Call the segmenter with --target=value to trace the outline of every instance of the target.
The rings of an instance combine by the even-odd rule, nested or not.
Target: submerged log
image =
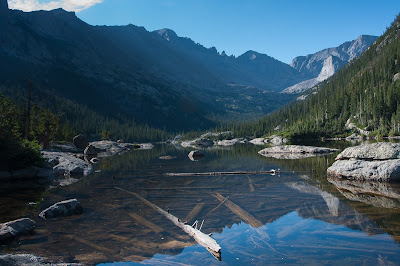
[[[220,194],[216,193],[212,195],[217,199],[222,202],[225,202],[225,205],[234,213],[241,218],[244,222],[253,227],[256,232],[263,238],[269,240],[270,238],[268,234],[265,231],[258,229],[264,225],[264,224],[249,213],[236,204],[224,197]]]
[[[175,225],[179,227],[192,237],[201,245],[207,249],[213,256],[219,260],[221,260],[221,248],[219,244],[212,238],[208,235],[203,233],[199,230],[189,225],[184,223],[178,218],[166,211],[165,211],[156,205],[152,203],[138,194],[118,187],[115,188],[130,194],[136,197],[147,205],[166,217],[168,219],[174,223]]]
[[[129,217],[130,216],[138,222],[143,225],[147,227],[152,230],[152,231],[156,233],[160,233],[160,232],[164,231],[162,228],[149,221],[141,216],[135,213],[128,213]]]
[[[205,204],[204,203],[200,203],[196,205],[190,212],[186,217],[184,220],[185,221],[189,222],[193,220],[202,209],[203,208]]]
[[[225,203],[225,202],[229,197],[228,195],[224,200],[220,202],[220,204],[207,213],[204,217],[208,216],[210,214],[220,207],[221,205]]]
[[[253,183],[250,177],[247,175],[249,182],[250,191],[253,192],[255,191],[255,189],[253,185]]]
[[[104,253],[110,253],[110,254],[114,253],[114,251],[105,247],[102,246],[94,243],[90,241],[84,239],[76,236],[74,235],[66,235],[65,237],[71,240],[76,241],[80,243],[84,244],[93,248]]]
[[[258,220],[253,216],[230,200],[227,199],[220,194],[216,193],[212,195],[217,199],[222,202],[225,201],[225,205],[233,212],[237,215],[244,221],[248,224],[255,228],[262,227],[263,223]]]

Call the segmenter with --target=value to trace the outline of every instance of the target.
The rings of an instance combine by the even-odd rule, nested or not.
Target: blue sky
[[[253,50],[267,54],[283,62],[290,63],[294,57],[316,52],[325,48],[337,46],[346,41],[357,38],[360,34],[381,35],[400,11],[400,1],[390,0],[353,0],[342,1],[304,0],[279,0],[274,1],[264,0],[9,0],[10,8],[14,3],[14,8],[24,9],[24,5],[31,5],[24,10],[47,9],[54,8],[58,6],[67,9],[77,11],[77,16],[86,22],[93,25],[125,25],[130,23],[139,26],[143,26],[150,31],[163,28],[169,28],[173,30],[180,36],[188,37],[197,42],[207,47],[215,46],[219,52],[225,51],[228,55],[233,54],[237,56],[249,50]]]

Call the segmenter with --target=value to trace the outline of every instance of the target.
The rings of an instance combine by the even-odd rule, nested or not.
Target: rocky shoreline
[[[46,150],[42,150],[41,153],[44,159],[44,163],[42,167],[33,167],[12,171],[0,171],[0,182],[32,180],[37,180],[42,184],[49,184],[49,187],[70,185],[80,179],[77,178],[85,177],[93,172],[93,164],[99,162],[99,158],[107,157],[136,149],[141,150],[154,148],[151,143],[138,144],[117,142],[113,141],[97,141],[88,143],[84,150],[78,147],[73,143],[54,143]]]
[[[153,145],[149,143],[141,144],[137,144],[109,141],[102,141],[88,142],[81,135],[77,136],[81,143],[76,143],[74,137],[74,143],[53,143],[48,149],[41,152],[44,159],[43,168],[35,167],[14,171],[4,171],[0,172],[0,182],[24,182],[28,180],[32,180],[51,188],[73,184],[93,172],[93,164],[99,162],[102,158],[112,156],[134,150],[152,149]],[[0,245],[8,244],[16,240],[22,235],[31,234],[34,230],[36,223],[32,220],[25,217],[20,219],[0,224]],[[56,203],[44,210],[38,215],[39,219],[48,219],[80,214],[84,211],[77,199],[70,199]],[[18,255],[6,254],[0,254],[0,265],[65,265],[63,264],[50,264],[43,262],[43,258],[28,254]],[[67,264],[70,265],[80,265],[78,264]]]

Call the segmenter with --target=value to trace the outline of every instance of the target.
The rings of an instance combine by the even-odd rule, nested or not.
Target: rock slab
[[[32,220],[28,218],[23,218],[21,219],[20,219],[1,224],[0,225],[0,244],[6,244],[11,242],[17,237],[21,235],[30,233],[34,230],[35,226],[35,222]]]
[[[357,160],[351,159],[353,160],[339,160],[333,163],[327,170],[328,175],[335,176],[341,178],[343,177],[351,179],[360,180],[385,181],[400,181],[400,159],[389,160],[379,161],[373,161]]]
[[[367,144],[347,148],[336,157],[336,161],[327,170],[328,175],[343,178],[360,180],[383,181],[400,181],[400,144],[383,142],[379,143]]]
[[[266,157],[271,157],[281,159],[299,159],[317,155],[330,153],[339,151],[338,149],[334,149],[322,147],[305,146],[295,145],[287,145],[283,146],[277,146],[263,149],[257,153]]]
[[[47,219],[52,218],[56,218],[73,215],[80,214],[84,211],[81,205],[77,199],[69,199],[71,200],[67,200],[59,202],[42,211],[39,215],[41,217]]]
[[[362,160],[383,160],[396,159],[400,159],[400,143],[379,142],[381,143],[366,144],[347,148],[336,157],[336,160],[361,159]]]
[[[42,154],[45,160],[45,168],[53,169],[54,174],[58,175],[62,175],[67,173],[71,176],[85,176],[89,174],[94,170],[91,164],[86,162],[85,161],[68,154],[59,152],[52,152],[42,151]]]

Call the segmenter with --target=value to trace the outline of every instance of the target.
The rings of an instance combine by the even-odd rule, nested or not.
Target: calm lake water
[[[257,153],[262,147],[248,144],[204,150],[205,157],[198,161],[191,161],[187,156],[189,149],[177,149],[171,145],[157,145],[151,150],[139,150],[104,159],[94,167],[102,172],[93,174],[72,185],[47,191],[39,186],[21,191],[3,185],[0,189],[0,223],[27,216],[37,221],[36,234],[20,238],[19,242],[0,249],[1,253],[29,253],[43,256],[54,262],[80,262],[85,264],[118,265],[222,265],[315,264],[400,265],[400,186],[395,184],[353,182],[327,179],[326,168],[332,164],[336,154],[295,160],[284,160],[263,157]],[[204,248],[177,226],[136,197],[116,188],[120,188],[136,193],[179,218],[192,224],[195,220],[204,221],[202,232],[211,233],[222,249],[222,260],[218,261]],[[82,215],[46,221],[38,217],[39,211],[54,203],[68,198],[77,198],[85,209]],[[279,169],[286,172],[276,175],[200,176],[174,177],[163,175],[170,172],[253,171],[263,171],[271,169]],[[350,143],[341,142],[312,143],[318,146],[343,148]],[[162,155],[177,156],[172,160],[159,160]],[[221,204],[220,196],[228,199]],[[28,202],[39,202],[29,206]]]

